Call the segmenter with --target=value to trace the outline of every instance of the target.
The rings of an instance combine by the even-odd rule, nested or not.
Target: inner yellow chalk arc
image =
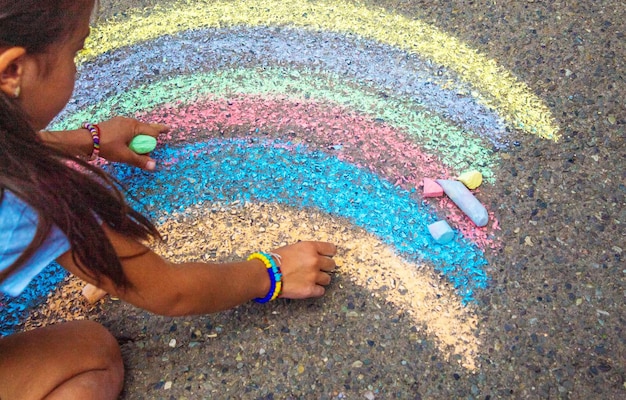
[[[301,240],[326,241],[339,244],[335,260],[340,267],[336,273],[345,277],[344,281],[364,288],[370,292],[374,302],[381,305],[387,303],[399,312],[405,312],[418,331],[417,336],[433,341],[443,356],[448,360],[455,354],[460,360],[460,365],[469,370],[476,370],[479,346],[477,317],[473,305],[463,306],[461,300],[452,287],[438,277],[431,267],[416,265],[405,261],[378,238],[346,221],[312,209],[298,209],[270,203],[253,203],[224,209],[215,204],[191,206],[177,215],[170,215],[159,225],[159,230],[168,237],[167,243],[154,244],[155,251],[171,261],[179,262],[204,260],[209,261],[241,260],[254,251],[267,251]],[[339,285],[333,285],[328,291],[343,290]]]
[[[393,13],[381,8],[373,8],[340,0],[303,1],[295,0],[260,0],[226,1],[188,0],[175,2],[168,6],[155,6],[149,9],[131,11],[126,16],[116,17],[95,26],[86,51],[81,54],[80,61],[89,60],[105,52],[139,42],[190,29],[227,27],[240,25],[247,26],[290,26],[314,30],[323,30],[354,34],[381,42],[421,56],[456,72],[461,79],[471,84],[477,93],[472,93],[479,102],[496,110],[513,128],[548,139],[558,140],[560,134],[549,109],[539,97],[533,94],[529,87],[491,59],[464,44],[458,39],[426,23]]]

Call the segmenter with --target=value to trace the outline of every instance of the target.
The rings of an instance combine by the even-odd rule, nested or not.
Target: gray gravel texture
[[[103,304],[100,319],[120,340],[128,369],[124,399],[391,399],[619,399],[626,398],[626,336],[625,332],[626,270],[623,252],[626,247],[626,153],[625,144],[626,110],[626,4],[620,0],[600,1],[393,0],[368,2],[435,25],[508,68],[548,104],[564,135],[559,144],[525,135],[502,162],[497,185],[484,195],[500,220],[503,249],[489,256],[491,287],[482,293],[477,310],[480,345],[477,370],[469,373],[453,359],[446,361],[428,337],[419,334],[404,314],[383,302],[373,302],[371,294],[338,274],[327,296],[320,300],[296,302],[280,301],[267,307],[251,304],[211,316],[172,319],[153,316],[113,300]],[[101,0],[101,16],[106,17],[133,7],[150,7],[161,0]]]

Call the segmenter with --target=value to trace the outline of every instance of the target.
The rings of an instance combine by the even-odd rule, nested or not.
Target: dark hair
[[[42,144],[24,112],[15,99],[0,91],[0,203],[4,198],[4,191],[9,190],[38,212],[38,223],[35,236],[24,252],[10,267],[0,273],[0,281],[4,280],[26,262],[43,243],[55,224],[69,240],[75,261],[84,273],[100,282],[102,277],[110,278],[119,288],[127,288],[130,284],[123,272],[121,263],[101,226],[103,222],[120,233],[138,240],[159,237],[159,233],[149,220],[129,206],[121,192],[119,183],[98,168],[59,149]],[[24,47],[28,54],[34,55],[46,52],[50,46],[63,40],[73,33],[79,17],[84,15],[85,7],[93,6],[93,0],[0,0],[0,48],[16,46]]]

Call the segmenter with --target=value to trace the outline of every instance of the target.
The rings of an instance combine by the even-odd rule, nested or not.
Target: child
[[[76,53],[83,48],[95,0],[0,0],[0,290],[16,296],[34,276],[53,260],[78,277],[132,304],[158,314],[173,316],[209,313],[230,308],[254,299],[263,302],[277,298],[304,298],[322,296],[336,265],[331,257],[336,253],[335,245],[323,242],[302,242],[265,253],[255,253],[246,261],[224,264],[188,263],[174,266],[140,243],[147,238],[159,236],[157,230],[146,218],[129,207],[116,185],[105,173],[78,157],[101,156],[113,161],[129,163],[150,170],[156,163],[147,156],[139,156],[128,149],[128,142],[139,133],[157,136],[168,128],[157,124],[144,124],[132,119],[118,118],[97,125],[87,124],[75,131],[54,133],[42,131],[70,99],[74,83]],[[109,332],[93,321],[76,321],[19,333],[0,339],[0,399],[54,399],[116,399],[123,386],[123,365],[118,344]]]

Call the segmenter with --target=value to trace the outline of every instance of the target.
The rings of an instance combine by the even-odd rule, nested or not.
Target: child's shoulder
[[[9,190],[4,189],[0,198],[0,229],[5,230],[10,225],[15,225],[20,223],[24,223],[25,220],[31,223],[37,223],[36,213],[30,205]]]
[[[3,190],[0,205],[0,271],[6,270],[24,253],[36,235],[38,222],[37,212],[26,202],[10,191]],[[13,296],[17,296],[39,272],[59,256],[71,248],[66,236],[54,225],[47,236],[38,248],[32,255],[19,269],[4,280],[0,282],[0,291]]]

